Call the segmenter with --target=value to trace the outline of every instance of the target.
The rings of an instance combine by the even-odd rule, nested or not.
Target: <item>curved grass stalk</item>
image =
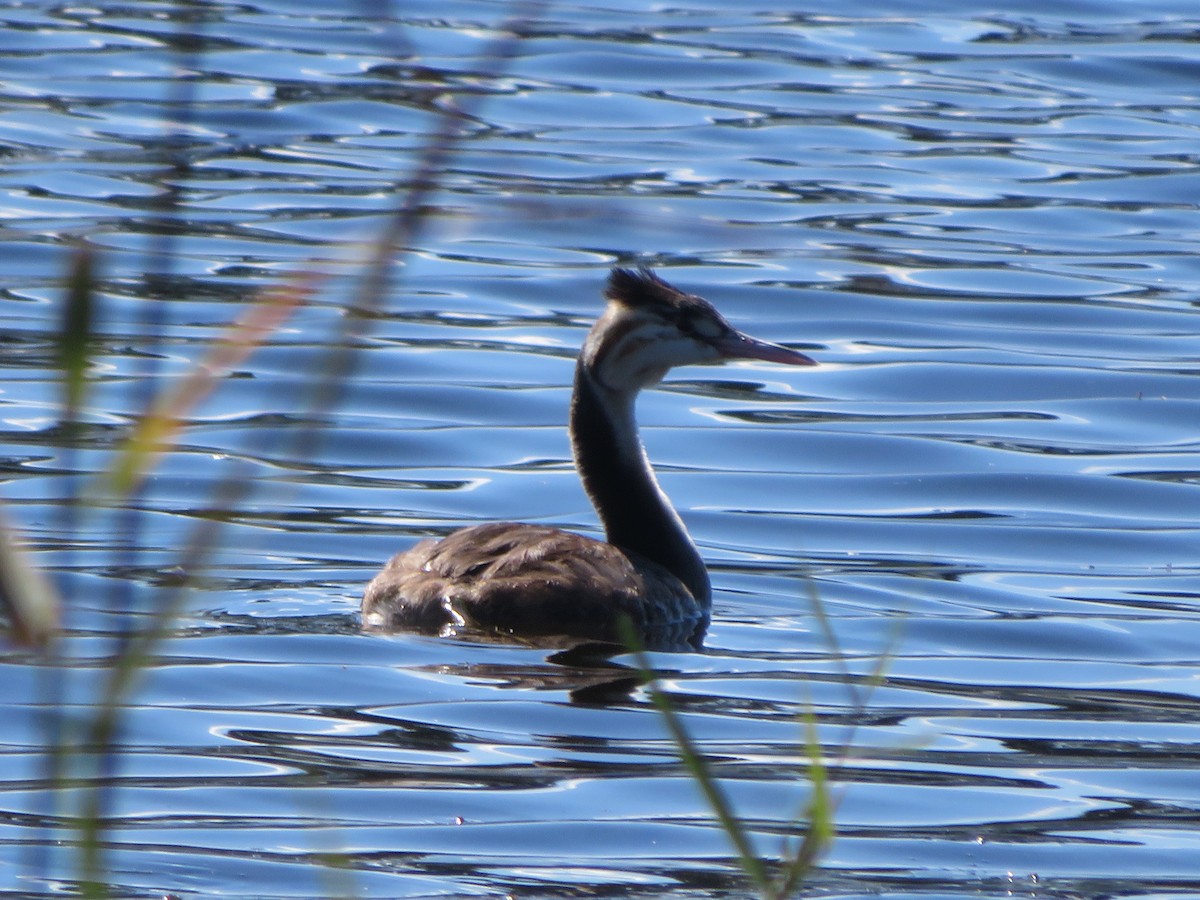
[[[832,841],[835,833],[833,817],[834,803],[830,792],[828,774],[814,719],[811,714],[805,714],[806,739],[805,746],[811,795],[802,814],[807,821],[802,838],[793,850],[785,840],[779,874],[772,876],[757,849],[750,829],[737,815],[724,789],[709,763],[697,746],[667,695],[659,687],[649,658],[635,629],[626,621],[622,629],[622,639],[634,657],[640,677],[674,744],[682,762],[736,853],[740,867],[752,883],[762,900],[784,900],[797,890]]]
[[[107,897],[105,855],[107,818],[119,754],[121,717],[136,683],[179,616],[192,578],[203,570],[219,542],[220,529],[251,488],[245,472],[238,468],[216,485],[209,508],[185,543],[178,567],[184,577],[167,588],[144,625],[123,625],[95,710],[80,746],[56,746],[55,757],[60,759],[69,751],[90,753],[96,769],[74,819],[78,831],[80,891],[86,897]],[[124,501],[134,498],[161,455],[171,449],[188,414],[256,347],[269,340],[296,307],[313,292],[313,276],[305,276],[266,293],[222,337],[206,358],[180,381],[152,396],[160,380],[157,372],[144,373],[144,412],[91,496],[83,499],[95,501],[101,496]],[[450,157],[464,135],[463,123],[470,119],[468,102],[459,107],[447,104],[401,193],[402,199],[366,260],[359,290],[347,310],[342,329],[333,339],[309,402],[309,410],[317,415],[335,406],[345,382],[353,373],[358,338],[390,292],[388,272],[396,257],[413,247],[429,209],[428,198],[440,185]],[[179,223],[174,216],[182,204],[179,186],[189,165],[178,151],[165,173],[155,258],[169,268]],[[482,57],[499,77],[502,65],[516,56],[526,24],[548,4],[538,0],[513,5],[515,14]],[[63,358],[69,397],[82,397],[87,352]],[[159,296],[146,330],[149,340],[159,340],[165,328],[161,309],[170,278],[155,277],[151,292]],[[304,429],[294,447],[299,457],[315,453],[319,430]],[[194,98],[190,90],[181,87],[179,124],[188,118]],[[132,554],[137,515],[131,508],[124,544]],[[52,782],[62,787],[65,776],[61,763]],[[86,348],[88,328],[66,330],[83,334]],[[63,406],[68,409],[79,404],[69,398]],[[184,11],[180,24],[192,22]]]
[[[139,419],[103,477],[107,493],[119,498],[127,497],[136,490],[153,468],[158,457],[170,449],[182,424],[192,410],[220,384],[224,378],[258,346],[264,343],[278,330],[297,307],[315,292],[316,277],[309,275],[302,275],[291,283],[263,292],[237,321],[230,326],[204,359],[177,383],[172,385],[151,401],[148,412]]]

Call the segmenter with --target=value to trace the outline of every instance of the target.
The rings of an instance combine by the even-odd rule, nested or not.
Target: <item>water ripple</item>
[[[710,563],[719,593],[704,653],[657,655],[664,686],[769,857],[791,835],[808,794],[800,714],[811,714],[836,781],[839,839],[811,881],[822,896],[1147,897],[1195,893],[1200,620],[1197,303],[1196,14],[1189,1],[1009,3],[1002,14],[974,4],[905,0],[884,13],[863,2],[819,14],[686,3],[662,10],[551,3],[500,78],[482,56],[510,9],[485,0],[327,11],[268,1],[248,4],[6,7],[0,66],[0,271],[4,498],[40,561],[58,572],[72,606],[57,697],[71,723],[87,715],[122,620],[109,586],[125,583],[136,610],[160,603],[219,486],[235,475],[256,490],[226,521],[222,549],[124,718],[107,837],[114,894],[270,896],[731,895],[747,887],[624,656],[359,633],[354,612],[363,581],[399,546],[470,522],[513,517],[596,531],[562,431],[575,355],[608,265],[646,259],[713,300],[746,330],[811,351],[823,365],[801,373],[753,363],[679,375],[640,402],[648,449]],[[64,534],[59,505],[70,483],[102,471],[141,407],[148,367],[173,380],[189,370],[256,290],[311,266],[329,275],[319,295],[184,423],[180,445],[136,502],[136,535],[101,510]],[[74,797],[46,781],[43,710],[55,703],[42,660],[12,651],[6,663],[1,892],[71,888]],[[439,174],[441,187],[334,412],[314,414],[310,393],[372,240],[406,190],[430,129],[453,107],[467,109],[462,146]],[[101,311],[93,399],[76,434],[60,428],[52,335],[67,247],[81,238],[99,250]],[[161,242],[168,185],[181,199],[170,242]],[[165,311],[162,339],[150,343],[142,327],[149,307]],[[81,750],[74,790],[100,783]]]

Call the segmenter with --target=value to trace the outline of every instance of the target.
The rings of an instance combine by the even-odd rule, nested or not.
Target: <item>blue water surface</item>
[[[803,831],[810,791],[805,719],[814,723],[831,779],[838,835],[803,889],[818,897],[1200,897],[1200,80],[1200,16],[1191,0],[1076,0],[1065,4],[850,0],[833,9],[718,3],[266,3],[8,4],[0,7],[0,492],[8,519],[65,597],[64,637],[50,658],[4,643],[0,665],[0,897],[71,893],[84,877],[81,819],[100,800],[103,879],[116,897],[744,897],[754,892],[624,654],[565,656],[519,644],[358,631],[361,588],[392,552],[468,523],[513,518],[598,533],[573,469],[565,424],[574,361],[610,266],[644,263],[714,303],[743,330],[809,351],[822,365],[795,370],[757,362],[677,371],[638,404],[647,450],[712,569],[715,616],[701,652],[654,654],[661,684],[771,865]],[[94,487],[142,411],[201,364],[255,298],[281,288],[311,295],[187,414],[175,446],[132,497],[108,501]],[[78,245],[93,248],[99,285],[91,389],[78,431],[64,429],[54,358],[64,274]],[[85,743],[121,642],[176,603],[178,614],[116,714],[115,755]],[[368,275],[381,257],[389,280],[373,293]],[[56,776],[52,743],[72,748]]]

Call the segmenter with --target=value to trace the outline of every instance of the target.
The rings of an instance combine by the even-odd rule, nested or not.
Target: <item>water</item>
[[[563,431],[573,361],[608,266],[645,259],[755,335],[805,348],[823,364],[807,371],[755,363],[679,371],[639,405],[648,448],[714,572],[716,614],[702,653],[655,655],[665,686],[769,858],[807,798],[800,712],[811,711],[835,773],[839,837],[808,886],[824,897],[1200,897],[1200,691],[1198,189],[1200,26],[1192,2],[946,3],[841,4],[833,14],[711,4],[549,3],[508,63],[489,59],[508,5],[449,0],[436,4],[205,4],[182,26],[172,5],[6,5],[0,66],[3,496],[10,516],[69,595],[67,669],[58,680],[29,653],[6,650],[0,801],[0,888],[7,897],[68,890],[78,875],[71,823],[90,778],[54,796],[44,783],[45,707],[63,698],[69,724],[86,719],[126,603],[154,609],[225,480],[250,487],[220,533],[220,550],[123,716],[105,834],[115,896],[746,896],[749,888],[643,693],[630,689],[626,659],[563,659],[534,648],[357,632],[357,596],[380,562],[421,535],[511,516],[595,532]],[[98,512],[67,525],[60,498],[108,464],[152,377],[175,380],[200,359],[253,292],[312,268],[326,274],[313,299],[198,408],[128,516]],[[372,241],[404,193],[427,135],[453,103],[467,109],[466,132],[337,404],[317,414],[309,401]],[[70,240],[98,247],[104,306],[94,391],[80,441],[61,440],[50,337]],[[163,240],[160,185],[181,184],[180,234]],[[147,309],[163,315],[162,340],[146,338]],[[166,174],[171,146],[191,169]]]

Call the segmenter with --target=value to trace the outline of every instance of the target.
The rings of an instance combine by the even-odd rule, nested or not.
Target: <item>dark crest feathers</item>
[[[617,267],[612,268],[604,294],[607,299],[634,308],[665,305],[672,306],[677,305],[683,294],[646,267],[642,266],[635,270]]]

